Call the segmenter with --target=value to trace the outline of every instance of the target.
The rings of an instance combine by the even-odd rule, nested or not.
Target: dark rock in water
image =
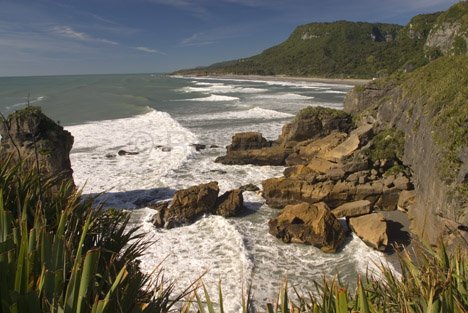
[[[56,123],[42,113],[40,107],[27,107],[10,115],[6,121],[0,123],[0,133],[1,137],[0,146],[0,158],[4,160],[11,156],[16,163],[21,159],[27,167],[36,168],[36,152],[41,171],[46,177],[55,176],[59,184],[66,183],[74,187],[73,176],[69,155],[74,141],[73,136],[61,126]]]
[[[159,202],[149,207],[158,211],[153,217],[153,224],[157,227],[171,228],[192,223],[205,214],[213,214],[220,215],[224,217],[231,217],[239,215],[244,210],[242,190],[239,189],[228,191],[218,198],[219,188],[217,182],[211,182],[206,184],[202,184],[185,189],[176,192],[171,202]]]
[[[119,156],[132,155],[137,155],[140,153],[138,152],[131,152],[124,150],[119,150],[118,153]]]
[[[202,144],[191,144],[190,146],[194,147],[196,150],[197,151],[203,150],[206,149],[206,145]]]
[[[251,183],[248,184],[240,187],[240,190],[245,191],[249,191],[253,192],[261,190],[260,189],[259,187]]]
[[[108,153],[110,154],[106,154],[105,157],[109,159],[117,158],[116,157],[116,155],[114,154]]]
[[[210,145],[210,147],[211,149],[220,148],[218,145]]]
[[[204,214],[213,212],[218,197],[219,189],[217,182],[211,182],[209,183],[200,185],[177,191],[174,196],[170,206],[163,206],[159,212],[155,215],[154,220],[157,221],[156,226],[169,228],[180,225],[192,223]]]
[[[271,143],[264,138],[261,133],[255,132],[246,132],[242,133],[238,133],[233,136],[231,145],[227,147],[228,154],[232,151],[242,151],[256,149],[260,149],[266,147],[270,147]]]
[[[301,203],[299,204],[286,206],[282,212],[275,218],[269,221],[269,233],[281,239],[286,243],[300,243],[313,245],[328,253],[336,252],[345,239],[346,234],[340,222],[331,214],[329,209],[325,203],[317,203],[312,205],[308,203]]]
[[[222,174],[226,174],[227,172],[223,170],[211,170],[208,172]]]
[[[234,190],[228,191],[219,197],[216,203],[214,212],[212,213],[225,217],[232,217],[237,216],[244,210],[242,190],[238,189]]]
[[[172,148],[170,147],[163,147],[160,149],[164,152],[171,152],[172,150]]]

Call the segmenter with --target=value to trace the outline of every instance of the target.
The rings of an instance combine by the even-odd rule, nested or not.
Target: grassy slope
[[[409,97],[414,102],[422,105],[425,114],[430,117],[433,127],[433,135],[436,143],[440,146],[443,157],[440,166],[442,176],[452,180],[457,173],[460,164],[459,157],[462,148],[468,147],[468,55],[460,55],[462,56],[443,57],[412,73],[408,74],[401,83],[405,92],[404,97]]]
[[[240,74],[276,75],[283,74],[297,76],[345,77],[366,78],[393,72],[408,63],[418,67],[427,63],[423,49],[424,44],[429,31],[440,13],[419,15],[412,19],[412,33],[417,34],[410,39],[409,32],[409,25],[405,27],[393,24],[377,24],[340,21],[332,23],[315,23],[299,26],[285,42],[266,50],[260,54],[249,58],[215,64],[206,68],[184,71],[180,73],[201,73],[205,72],[223,74],[231,73]],[[386,34],[395,39],[388,43],[385,39]],[[371,35],[375,36],[376,40],[372,40]]]

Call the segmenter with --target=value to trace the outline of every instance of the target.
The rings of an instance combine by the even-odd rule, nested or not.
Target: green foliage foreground
[[[203,284],[195,282],[181,293],[176,293],[174,283],[163,280],[161,272],[145,275],[139,271],[137,259],[143,254],[148,244],[134,228],[129,227],[129,214],[119,211],[106,211],[92,208],[92,201],[82,201],[79,193],[69,193],[67,188],[52,192],[53,179],[36,176],[37,171],[28,171],[20,164],[12,164],[7,160],[0,160],[0,313],[15,312],[167,312],[172,311],[193,312],[225,312],[221,283],[217,297],[211,297]],[[429,248],[420,248],[412,258],[405,252],[400,255],[402,272],[401,277],[382,265],[380,274],[359,279],[356,287],[347,287],[340,283],[339,279],[316,282],[316,290],[306,296],[298,294],[295,288],[285,284],[280,291],[276,302],[258,306],[265,307],[268,313],[287,312],[362,312],[419,312],[423,313],[450,312],[462,313],[468,311],[468,266],[466,250],[448,254],[442,245],[436,252]],[[251,293],[249,289],[242,297],[243,312],[253,312]]]

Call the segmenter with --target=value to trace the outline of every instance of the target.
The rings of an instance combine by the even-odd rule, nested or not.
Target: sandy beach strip
[[[210,74],[208,75],[181,75],[179,76],[194,77],[206,78],[221,79],[236,79],[249,80],[272,81],[300,82],[315,82],[332,84],[359,85],[364,85],[372,80],[366,79],[348,79],[332,78],[310,77],[291,76],[283,75],[270,76],[266,75],[238,75],[228,74],[222,75]]]

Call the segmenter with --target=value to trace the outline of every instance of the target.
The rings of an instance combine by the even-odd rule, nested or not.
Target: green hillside
[[[433,38],[432,42],[433,46],[428,46],[426,43],[431,30],[445,27],[449,24],[457,23],[461,26],[457,36],[447,43],[454,54],[462,54],[466,52],[466,32],[468,21],[468,2],[461,2],[451,7],[448,11],[415,16],[406,26],[391,24],[340,21],[329,23],[312,23],[297,27],[287,40],[252,57],[229,61],[195,69],[178,71],[177,74],[195,74],[199,75],[218,74],[257,75],[278,75],[350,78],[369,78],[387,75],[401,69],[409,71],[421,66],[447,52],[439,48],[440,42],[438,37]]]

